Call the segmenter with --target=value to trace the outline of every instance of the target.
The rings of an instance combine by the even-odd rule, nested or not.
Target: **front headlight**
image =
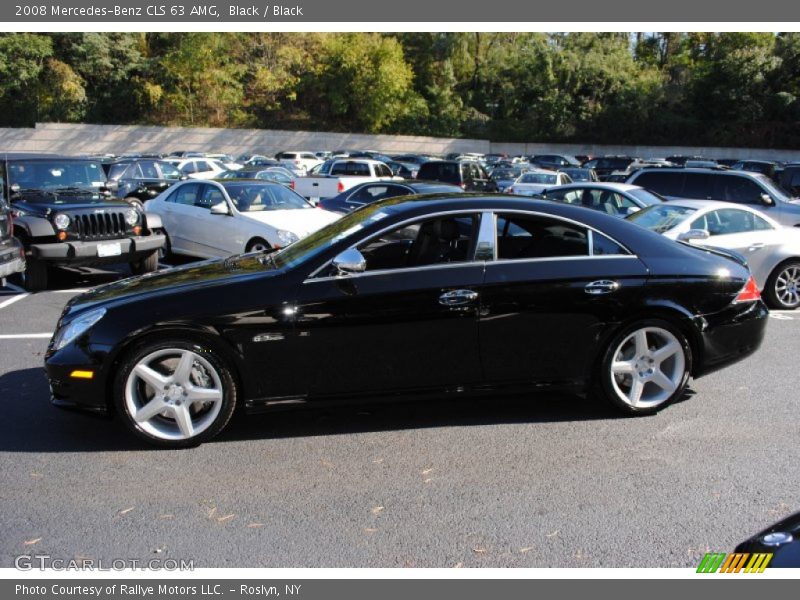
[[[67,229],[70,223],[70,219],[68,215],[60,213],[55,216],[54,221],[56,228],[63,230]]]
[[[76,318],[66,325],[61,327],[56,333],[53,343],[54,350],[58,350],[64,347],[81,335],[94,325],[106,314],[106,308],[100,308],[88,312]]]
[[[139,220],[139,214],[136,210],[131,208],[125,212],[125,220],[128,225],[132,226],[136,225]]]
[[[282,248],[298,240],[300,238],[294,233],[289,231],[283,230],[277,230],[277,236]]]

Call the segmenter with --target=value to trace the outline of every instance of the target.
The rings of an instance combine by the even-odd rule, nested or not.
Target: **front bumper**
[[[769,315],[769,311],[763,301],[758,301],[732,305],[718,313],[697,317],[697,324],[701,333],[700,361],[696,364],[693,375],[697,377],[711,373],[743,359],[754,353],[762,344],[765,334]]]
[[[25,271],[25,261],[22,246],[16,238],[12,238],[8,240],[0,243],[0,279],[7,277],[13,274]]]
[[[91,354],[87,354],[71,342],[60,350],[55,351],[49,348],[46,354],[45,369],[50,386],[52,403],[61,408],[73,408],[100,414],[108,413],[107,386],[109,374],[105,365],[106,349],[93,345]],[[94,375],[90,379],[72,376],[75,371],[90,372]]]
[[[37,259],[60,264],[110,264],[136,261],[161,248],[165,244],[166,236],[157,234],[99,241],[67,241],[58,243],[34,244],[30,245],[30,255]],[[120,243],[120,254],[100,257],[98,247],[102,244],[115,244]]]

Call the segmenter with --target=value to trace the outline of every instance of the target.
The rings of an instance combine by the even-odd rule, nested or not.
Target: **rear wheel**
[[[138,261],[130,263],[131,271],[136,275],[140,275],[156,271],[158,268],[159,251],[155,251]]]
[[[203,344],[186,339],[173,339],[143,344],[130,353],[122,364],[115,381],[114,400],[118,411],[131,431],[140,438],[150,443],[164,447],[175,448],[195,446],[216,436],[231,419],[237,399],[236,388],[231,371],[221,356]]]
[[[26,261],[26,267],[22,274],[23,284],[26,290],[31,291],[41,291],[47,288],[49,276],[49,267],[46,262],[29,256]]]
[[[260,238],[255,238],[249,242],[246,247],[246,252],[260,252],[272,249],[268,242]]]
[[[691,349],[685,337],[676,327],[665,321],[654,319],[637,322],[621,331],[610,343],[605,351],[601,365],[600,386],[605,397],[618,409],[628,414],[652,414],[672,402],[682,394],[688,382],[692,359]]]
[[[800,306],[800,262],[796,261],[791,261],[778,266],[768,278],[764,291],[765,298],[770,307],[775,309],[794,310]]]

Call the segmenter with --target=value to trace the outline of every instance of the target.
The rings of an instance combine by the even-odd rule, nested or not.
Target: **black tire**
[[[688,383],[692,368],[692,353],[690,344],[678,327],[663,319],[645,319],[630,324],[622,329],[612,338],[603,351],[596,376],[595,389],[616,409],[628,415],[645,415],[654,414],[682,396]],[[673,349],[672,341],[677,343],[674,353],[662,361],[657,359],[658,344],[663,343],[661,347],[665,353]],[[648,351],[639,352],[639,347],[633,339],[643,330]],[[659,375],[664,375],[674,387],[674,391],[660,386],[655,381],[665,381]],[[633,400],[634,394],[634,377],[641,386],[637,400]],[[632,370],[630,375],[620,373],[628,364]],[[651,398],[644,398],[646,390]],[[633,350],[633,356],[625,356]]]
[[[800,261],[793,260],[782,263],[775,268],[767,280],[764,290],[764,298],[770,308],[781,310],[793,310],[800,307]]]
[[[25,269],[22,275],[23,286],[27,290],[32,292],[46,290],[48,285],[49,273],[49,267],[47,263],[32,257],[27,257]]]
[[[264,249],[269,249],[271,248],[270,244],[261,238],[255,238],[250,240],[247,245],[245,251],[249,253],[254,251],[260,247],[258,246],[263,246]]]
[[[165,239],[164,245],[158,250],[158,255],[161,260],[169,259],[172,255],[171,242],[169,236],[165,230],[162,229],[153,230],[155,234],[163,235]]]
[[[125,198],[124,197],[124,201],[143,212],[144,210],[143,202],[137,197],[130,196]]]
[[[184,338],[177,337],[146,341],[140,344],[127,353],[119,364],[113,387],[113,400],[116,411],[121,417],[127,428],[140,439],[150,444],[164,448],[186,448],[196,446],[211,439],[220,433],[229,422],[234,412],[238,398],[237,389],[232,369],[222,355],[205,342]],[[137,364],[153,354],[164,352],[168,355],[172,352],[188,351],[212,367],[217,373],[221,390],[221,398],[219,410],[207,426],[194,436],[180,439],[166,439],[164,434],[154,434],[152,421],[157,421],[157,426],[166,429],[177,429],[176,420],[160,414],[155,415],[143,424],[135,420],[131,411],[131,405],[136,406],[135,401],[125,397],[130,385],[132,390],[141,384],[129,382],[132,373]],[[136,381],[135,374],[132,381]]]
[[[140,275],[152,272],[158,270],[159,255],[159,251],[155,251],[138,261],[130,263],[130,267],[133,274]]]

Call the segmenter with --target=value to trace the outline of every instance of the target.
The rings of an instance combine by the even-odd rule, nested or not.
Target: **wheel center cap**
[[[183,394],[183,387],[177,384],[172,384],[169,388],[166,395],[170,400],[174,400],[180,398]]]

